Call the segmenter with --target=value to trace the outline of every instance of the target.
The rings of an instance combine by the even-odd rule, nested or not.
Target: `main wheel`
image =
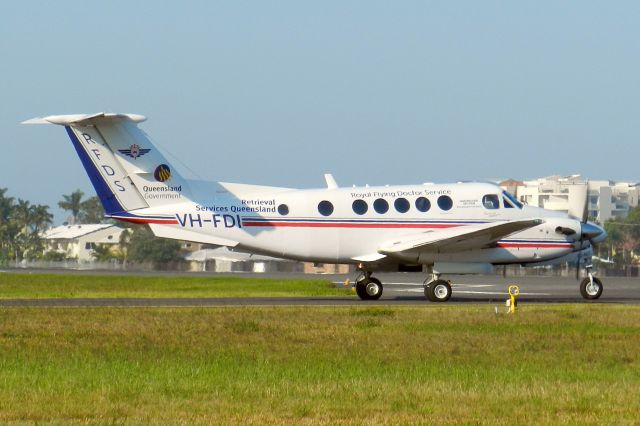
[[[580,284],[580,292],[583,298],[589,300],[593,300],[598,299],[601,295],[603,291],[603,286],[601,282],[597,277],[593,277],[593,285],[588,277],[582,280]]]
[[[376,300],[380,298],[383,292],[383,287],[381,282],[376,278],[371,277],[360,280],[356,284],[356,292],[361,300]]]
[[[442,280],[437,280],[430,283],[425,287],[425,295],[427,299],[433,302],[445,302],[449,300],[451,296],[452,292],[451,286],[448,281]]]
[[[366,292],[366,284],[367,284],[369,280],[365,278],[364,279],[357,281],[355,286],[356,292],[358,296],[361,300],[368,300],[368,298]]]

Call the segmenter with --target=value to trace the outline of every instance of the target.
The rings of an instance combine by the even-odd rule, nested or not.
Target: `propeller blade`
[[[581,256],[578,254],[576,262],[576,280],[579,280],[580,276],[579,277],[580,271],[580,264]],[[580,248],[582,248],[582,244],[580,241]]]
[[[588,185],[589,184],[585,185],[585,194],[584,201],[583,210],[581,218],[582,223],[587,223],[588,219],[589,205],[588,188]]]
[[[586,222],[588,215],[588,186],[585,182],[585,184],[577,184],[569,186],[569,199],[571,202],[568,207],[568,213],[573,216],[577,218],[582,222]]]

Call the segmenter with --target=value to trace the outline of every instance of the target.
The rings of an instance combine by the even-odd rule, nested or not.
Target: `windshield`
[[[516,199],[513,195],[506,191],[503,191],[503,195],[505,199],[505,203],[509,202],[514,206],[522,210],[523,204]]]

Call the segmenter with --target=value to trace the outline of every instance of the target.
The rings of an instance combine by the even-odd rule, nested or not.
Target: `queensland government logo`
[[[164,182],[171,178],[171,172],[169,166],[165,164],[161,164],[155,169],[154,173],[154,177],[157,181],[162,182]]]
[[[125,149],[117,150],[121,153],[134,159],[135,159],[148,153],[152,149],[148,149],[142,148],[136,144],[132,144],[129,149]]]

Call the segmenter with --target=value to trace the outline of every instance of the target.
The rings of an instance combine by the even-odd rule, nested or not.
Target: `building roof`
[[[499,186],[522,186],[525,184],[521,181],[520,181],[510,178],[499,183]]]
[[[43,236],[44,239],[75,239],[100,230],[106,229],[111,227],[119,229],[122,229],[110,224],[82,224],[78,225],[64,225],[52,228],[46,231]]]

